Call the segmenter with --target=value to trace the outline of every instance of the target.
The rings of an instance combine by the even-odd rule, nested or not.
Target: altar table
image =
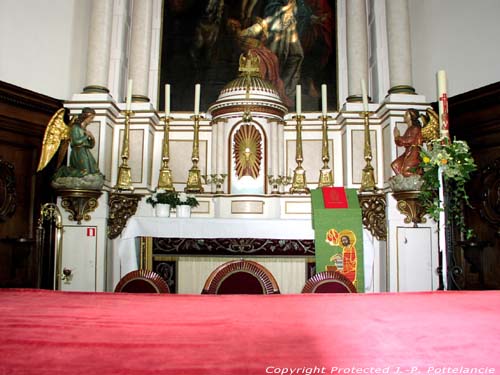
[[[202,375],[329,374],[418,374],[470,373],[493,374],[500,372],[500,291],[438,292],[365,294],[217,295],[133,294],[68,292],[40,290],[2,289],[0,295],[0,374],[72,374],[142,374]]]
[[[133,216],[128,221],[120,237],[114,240],[114,252],[115,258],[113,270],[113,282],[108,289],[112,290],[121,277],[127,273],[139,268],[139,260],[138,237],[189,238],[250,238],[273,239],[315,239],[311,219],[288,219],[284,220],[270,219],[233,219],[211,218],[170,218]]]

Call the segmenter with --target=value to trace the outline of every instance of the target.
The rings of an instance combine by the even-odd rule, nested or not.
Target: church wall
[[[442,69],[446,70],[448,75],[448,95],[451,97],[494,82],[500,81],[500,71],[497,63],[500,59],[500,51],[497,47],[500,43],[500,25],[497,18],[500,13],[500,2],[496,0],[481,0],[477,1],[461,0],[409,0],[410,19],[412,43],[413,79],[416,92],[426,97],[429,102],[436,101],[437,96],[436,79],[436,72]]]
[[[88,26],[92,2],[84,0],[1,0],[0,5],[0,70],[0,79],[7,82],[39,93],[63,100],[68,99],[76,92],[81,92],[85,82]]]

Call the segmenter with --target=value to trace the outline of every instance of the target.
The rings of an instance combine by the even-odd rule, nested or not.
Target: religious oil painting
[[[302,111],[321,111],[321,84],[327,84],[328,110],[333,111],[338,108],[337,88],[336,21],[336,0],[164,0],[160,78],[159,108],[164,109],[164,84],[171,84],[171,110],[176,111],[194,111],[194,89],[196,82],[201,84],[200,110],[204,112],[214,103],[223,87],[238,76],[239,57],[243,53],[251,53],[259,57],[263,79],[271,82],[290,111],[295,111],[296,85],[301,85]]]

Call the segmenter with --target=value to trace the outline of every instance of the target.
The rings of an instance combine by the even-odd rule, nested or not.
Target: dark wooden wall
[[[36,172],[46,125],[53,114],[63,105],[61,101],[0,81],[0,163],[2,170],[0,177],[0,287],[36,287],[38,274],[42,275],[42,286],[50,286],[50,254],[42,254],[42,261],[38,261],[34,255],[35,247],[35,231],[41,203],[56,201],[49,183],[54,170],[53,162],[41,173]]]
[[[484,250],[475,249],[480,252],[479,257],[482,276],[477,267],[471,267],[464,259],[466,288],[471,289],[500,289],[500,82],[499,82],[450,98],[449,103],[450,127],[450,134],[458,139],[467,141],[479,170],[467,188],[473,208],[466,208],[464,213],[468,224],[477,233],[477,241],[482,243]]]

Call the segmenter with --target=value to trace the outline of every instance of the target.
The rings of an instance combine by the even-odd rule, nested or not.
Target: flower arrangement
[[[196,207],[200,204],[194,195],[192,195],[184,193],[180,193],[177,198],[177,205],[187,205],[191,207]]]
[[[470,206],[468,194],[465,189],[465,185],[471,179],[471,173],[477,169],[470,152],[468,144],[464,141],[455,140],[452,142],[447,138],[443,138],[433,140],[427,143],[427,149],[422,148],[420,154],[422,161],[420,165],[423,171],[422,177],[423,181],[419,198],[426,213],[436,221],[439,221],[439,215],[443,210],[443,205],[439,198],[437,192],[440,186],[438,171],[441,168],[445,191],[447,195],[447,204],[445,208],[448,221],[453,221],[459,231],[464,234],[467,239],[473,237],[473,231],[465,225],[462,209],[464,204]]]
[[[150,204],[154,207],[158,204],[169,204],[171,208],[175,208],[177,204],[178,200],[178,193],[174,191],[167,191],[162,189],[158,189],[150,196],[146,199],[146,202]]]

